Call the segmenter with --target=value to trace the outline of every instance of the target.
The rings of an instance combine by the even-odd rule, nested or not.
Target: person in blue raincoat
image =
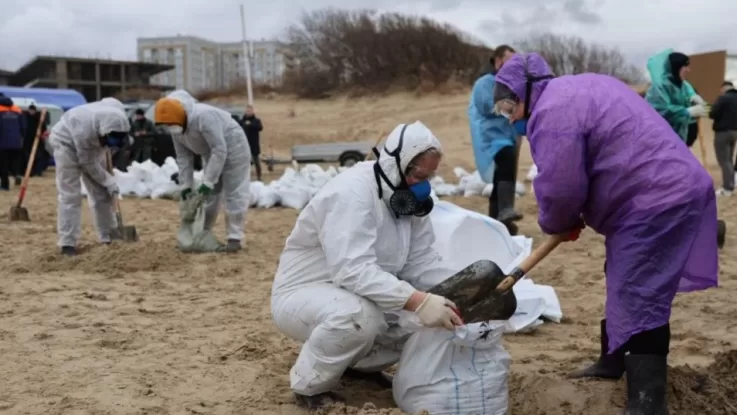
[[[645,100],[665,119],[684,142],[688,142],[688,135],[689,125],[695,122],[697,118],[708,116],[708,111],[704,101],[685,78],[690,69],[690,60],[688,56],[682,53],[673,51],[673,49],[667,49],[651,57],[648,61],[647,67],[650,74],[652,84],[646,93]]]
[[[495,82],[495,75],[504,63],[514,55],[515,50],[507,45],[501,45],[495,49],[490,62],[493,68],[491,72],[483,75],[476,81],[473,87],[468,108],[468,115],[476,167],[481,177],[484,182],[493,184],[493,190],[489,198],[489,216],[503,223],[512,235],[516,234],[518,229],[514,222],[521,220],[523,216],[514,210],[516,181],[517,163],[516,145],[518,134],[507,119],[493,112],[493,93]]]

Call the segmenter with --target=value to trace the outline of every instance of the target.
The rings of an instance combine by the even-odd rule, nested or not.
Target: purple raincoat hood
[[[534,77],[553,75],[552,71],[543,57],[536,53],[520,54],[515,55],[505,63],[496,75],[496,82],[503,84],[516,94],[520,101],[525,100],[526,84],[525,64],[527,64],[527,70],[530,75]],[[532,111],[538,99],[551,79],[545,79],[532,83],[531,103],[528,103],[530,111]]]

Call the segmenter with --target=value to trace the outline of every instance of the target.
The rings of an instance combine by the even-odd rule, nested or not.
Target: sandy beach
[[[53,168],[44,177],[31,179],[26,203],[32,222],[9,222],[8,211],[17,196],[17,189],[0,193],[0,348],[4,366],[0,374],[0,414],[304,414],[293,403],[287,374],[301,346],[279,334],[270,320],[270,290],[279,255],[298,214],[295,209],[249,209],[246,228],[246,250],[236,255],[186,255],[176,251],[177,204],[169,200],[126,199],[121,202],[126,222],[137,227],[142,240],[135,244],[98,245],[85,201],[83,209],[82,255],[62,259],[56,246],[56,194]],[[598,353],[598,328],[604,305],[604,238],[587,229],[578,242],[564,245],[532,272],[534,282],[555,286],[565,315],[561,324],[546,324],[530,334],[505,335],[505,346],[513,358],[510,379],[510,415],[612,414],[625,403],[625,382],[568,381],[564,373],[585,364]],[[737,321],[737,248],[737,198],[719,200],[719,211],[728,228],[727,244],[721,252],[720,288],[678,296],[673,308],[669,400],[672,415],[737,414]],[[257,110],[265,125],[261,146],[265,154],[288,155],[291,145],[339,140],[374,140],[401,122],[424,121],[442,141],[446,155],[440,174],[453,183],[452,167],[461,166],[473,172],[473,159],[466,117],[467,94],[417,97],[406,94],[369,99],[337,99],[320,102],[296,101],[280,98],[256,100]],[[349,407],[335,407],[324,414],[401,414],[392,401],[391,393],[366,384],[346,383],[339,391],[349,398]],[[539,243],[543,236],[536,223],[537,207],[533,193],[517,200],[524,217],[519,231]],[[487,200],[481,197],[445,199],[474,211],[487,212]],[[715,179],[719,178],[710,131],[705,136],[709,171]],[[520,176],[524,178],[532,160],[525,145],[521,157]],[[216,226],[217,236],[224,238],[222,215]],[[281,170],[266,174],[267,181],[280,177]],[[700,158],[698,143],[693,153]]]

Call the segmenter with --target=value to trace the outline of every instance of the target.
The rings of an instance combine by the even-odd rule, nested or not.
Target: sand
[[[297,216],[297,211],[285,209],[250,210],[248,217],[246,250],[238,255],[185,255],[175,251],[176,204],[163,200],[123,200],[125,220],[138,227],[140,243],[98,246],[86,206],[83,211],[83,254],[73,259],[59,257],[55,243],[55,189],[52,170],[43,178],[33,178],[27,200],[32,223],[8,223],[7,211],[18,192],[0,192],[0,339],[3,369],[0,373],[0,414],[304,414],[293,403],[287,374],[299,351],[299,345],[279,334],[271,323],[269,305],[271,283],[283,243]],[[533,334],[507,335],[504,342],[513,359],[510,386],[510,415],[607,414],[624,405],[624,382],[567,381],[563,375],[592,359],[598,350],[597,330],[604,303],[603,238],[587,230],[578,243],[562,246],[533,273],[534,281],[555,285],[566,317],[560,324],[545,324]],[[669,396],[673,414],[737,414],[737,375],[737,340],[736,303],[737,279],[734,235],[729,235],[721,257],[721,288],[678,296],[673,309],[671,366]],[[339,100],[315,103],[283,100],[256,101],[265,125],[263,149],[272,145],[278,154],[287,154],[293,143],[328,141],[335,138],[372,140],[401,121],[424,120],[443,141],[447,155],[442,172],[449,180],[452,166],[474,167],[465,117],[467,96],[423,97],[404,95],[368,100]],[[348,397],[348,407],[335,406],[323,414],[399,414],[389,393],[361,383],[343,384],[339,391]],[[542,235],[536,224],[536,203],[530,194],[518,201],[525,216],[520,231],[540,242]],[[719,201],[719,209],[731,232],[737,231],[737,198]],[[484,212],[488,204],[483,198],[450,198],[463,207]],[[531,162],[526,147],[520,163],[523,176]],[[716,178],[716,165],[708,136],[710,170]],[[224,237],[221,217],[216,232]]]

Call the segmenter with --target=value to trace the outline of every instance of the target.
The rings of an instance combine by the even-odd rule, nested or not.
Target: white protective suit
[[[115,183],[115,178],[107,170],[106,148],[102,146],[100,138],[112,132],[129,132],[130,125],[120,102],[112,98],[107,98],[100,101],[76,107],[66,112],[51,130],[49,141],[52,148],[56,167],[56,183],[58,195],[57,229],[59,246],[76,246],[81,230],[81,178],[88,192],[88,202],[92,211],[94,224],[101,242],[111,242],[111,231],[117,228],[114,207],[114,201],[107,189]]]
[[[206,212],[205,229],[210,230],[216,219],[223,197],[225,201],[225,212],[227,240],[243,241],[245,217],[250,201],[250,173],[251,153],[244,130],[227,111],[202,103],[198,103],[187,91],[177,90],[167,96],[181,102],[187,116],[187,125],[183,134],[172,137],[179,169],[179,178],[182,189],[192,189],[194,185],[194,160],[195,154],[202,156],[204,165],[203,184],[214,189],[213,195],[207,199],[205,207]]]
[[[400,312],[414,291],[413,282],[435,270],[440,262],[439,254],[433,249],[434,233],[430,217],[396,217],[387,204],[392,191],[382,183],[384,200],[378,199],[378,189],[372,162],[362,162],[343,172],[327,183],[301,212],[281,256],[272,291],[272,318],[278,329],[287,336],[304,343],[300,354],[290,373],[292,391],[302,395],[312,396],[332,390],[348,366],[367,372],[381,371],[398,361],[405,334],[388,325],[384,312]],[[439,141],[423,124],[416,122],[406,128],[401,156],[401,167],[403,171],[416,155],[433,147],[441,149]],[[378,161],[392,184],[397,185],[401,182],[395,160],[383,150]],[[388,137],[385,147],[392,151],[398,146],[401,124]]]

